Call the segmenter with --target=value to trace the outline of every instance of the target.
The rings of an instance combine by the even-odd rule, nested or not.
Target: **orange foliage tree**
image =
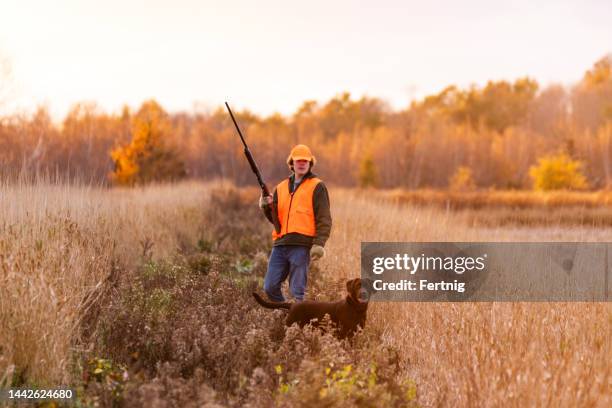
[[[167,114],[156,101],[151,100],[144,103],[134,117],[132,123],[132,139],[129,144],[116,148],[110,153],[115,165],[115,169],[111,175],[111,179],[117,184],[128,185],[141,184],[156,181],[176,180],[185,177],[186,173],[185,167],[177,152],[171,143],[171,128]]]

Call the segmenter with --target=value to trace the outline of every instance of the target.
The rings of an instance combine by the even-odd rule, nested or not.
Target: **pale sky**
[[[144,99],[154,98],[170,111],[216,108],[227,99],[236,109],[247,108],[259,114],[292,113],[307,99],[323,102],[344,90],[357,98],[365,95],[383,98],[395,109],[405,108],[412,99],[438,92],[448,85],[485,84],[487,80],[514,79],[527,75],[546,85],[554,82],[569,85],[578,81],[597,59],[612,51],[612,7],[608,0],[556,1],[490,1],[484,0],[434,1],[291,1],[253,0],[249,1],[73,0],[37,1],[23,0],[3,0],[0,9],[0,56],[9,61],[12,69],[11,93],[4,97],[3,110],[31,110],[39,104],[46,104],[56,119],[61,119],[75,101],[95,101],[107,112],[117,112],[124,103],[137,108]]]

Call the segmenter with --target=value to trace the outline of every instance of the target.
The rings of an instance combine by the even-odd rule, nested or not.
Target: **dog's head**
[[[366,279],[357,278],[350,280],[346,283],[348,293],[351,298],[360,303],[367,303],[373,290],[372,287],[372,281],[366,278]]]

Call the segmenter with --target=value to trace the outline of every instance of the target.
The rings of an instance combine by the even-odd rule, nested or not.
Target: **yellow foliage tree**
[[[360,187],[364,188],[371,187],[376,187],[378,184],[378,173],[373,159],[371,155],[367,153],[364,157],[360,164],[359,175],[359,181]]]
[[[473,178],[472,171],[469,167],[465,166],[459,166],[451,177],[449,181],[449,186],[450,190],[457,191],[471,191],[477,187]]]
[[[111,152],[111,156],[115,164],[115,169],[111,176],[112,181],[118,184],[125,185],[143,184],[154,181],[163,181],[180,179],[186,175],[185,166],[172,144],[170,139],[171,135],[171,127],[167,114],[157,102],[151,100],[144,103],[132,120],[132,140],[128,145],[119,147]]]
[[[582,173],[582,164],[580,161],[571,159],[566,153],[559,153],[559,154],[542,157],[538,159],[538,164],[530,167],[529,173],[533,181],[533,186],[535,190],[545,191],[549,190],[570,189],[579,190],[588,188],[588,182],[586,178]]]

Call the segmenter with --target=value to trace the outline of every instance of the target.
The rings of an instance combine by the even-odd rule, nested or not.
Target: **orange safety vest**
[[[276,188],[278,204],[277,205],[278,218],[281,226],[281,232],[277,234],[273,228],[272,235],[273,241],[288,233],[296,232],[305,235],[314,237],[316,233],[315,221],[313,205],[313,194],[316,187],[321,180],[315,177],[311,177],[303,180],[298,187],[293,193],[289,193],[289,179],[286,179],[279,183]]]

